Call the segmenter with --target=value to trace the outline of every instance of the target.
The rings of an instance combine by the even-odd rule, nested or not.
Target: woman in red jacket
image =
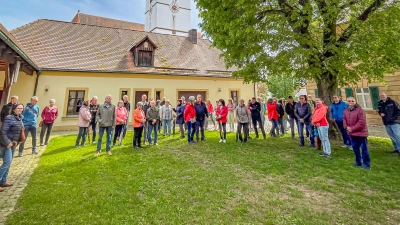
[[[211,103],[210,99],[207,99],[206,102],[207,109],[208,111],[209,117],[214,126],[214,130],[216,127],[216,126],[213,115],[214,111],[214,108],[212,104]],[[208,119],[206,119],[206,126],[204,127],[208,128]]]
[[[270,97],[267,101],[268,118],[271,122],[272,123],[272,127],[270,132],[270,136],[276,136],[275,130],[277,129],[279,116],[277,110],[277,103],[271,98]]]
[[[194,96],[190,96],[186,105],[184,113],[184,119],[187,125],[188,139],[188,143],[190,144],[194,144],[193,138],[195,133],[196,113],[194,105],[195,98]]]
[[[40,146],[48,145],[49,138],[51,133],[54,122],[57,118],[58,116],[58,109],[55,105],[55,99],[51,99],[49,102],[49,106],[46,106],[43,110],[41,114],[42,120],[42,126],[40,134]],[[43,142],[44,136],[46,132],[45,142]]]
[[[359,167],[366,169],[370,169],[370,155],[369,155],[367,139],[368,135],[368,129],[366,121],[366,116],[364,110],[358,105],[353,97],[349,97],[347,100],[348,108],[344,110],[343,125],[347,131],[352,141],[352,146],[355,156],[355,161],[354,166]],[[360,152],[360,147],[361,149],[361,155]]]
[[[220,142],[226,143],[226,125],[227,121],[228,109],[226,105],[225,107],[225,101],[222,99],[220,99],[218,103],[218,106],[216,112],[216,120],[217,120],[219,124],[220,136],[220,141],[218,142],[222,143]],[[223,130],[223,136],[222,133],[222,128]]]
[[[323,103],[323,99],[321,98],[316,98],[315,101],[316,105],[312,119],[312,123],[317,127],[318,132],[318,136],[322,142],[323,149],[323,153],[319,155],[326,158],[330,158],[331,154],[331,148],[329,140],[329,133],[328,135],[329,128],[329,124],[326,117],[328,109],[328,107]]]

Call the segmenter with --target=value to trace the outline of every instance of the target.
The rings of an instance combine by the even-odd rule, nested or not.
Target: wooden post
[[[10,77],[11,79],[10,74],[11,76],[10,72],[12,72],[10,68],[10,64],[7,62],[6,61],[5,72],[5,77],[4,81],[3,92],[2,96],[1,103],[2,106],[8,103],[8,101],[10,93],[12,83]]]

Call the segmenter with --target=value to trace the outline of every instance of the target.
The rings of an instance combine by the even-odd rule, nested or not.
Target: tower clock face
[[[179,7],[177,3],[177,0],[173,0],[171,4],[170,5],[170,10],[174,13],[180,12],[179,11]]]

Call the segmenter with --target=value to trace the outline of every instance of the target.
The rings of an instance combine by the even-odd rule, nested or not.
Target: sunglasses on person
[[[353,100],[349,100],[346,102],[356,102]]]

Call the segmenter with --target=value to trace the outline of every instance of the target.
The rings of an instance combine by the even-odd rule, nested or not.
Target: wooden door
[[[136,109],[136,104],[142,100],[142,96],[144,95],[149,96],[149,92],[147,91],[135,91],[135,104],[132,108],[132,105],[131,108]]]
[[[206,97],[206,91],[180,91],[178,92],[178,96],[179,100],[182,96],[184,96],[186,101],[188,101],[190,96],[194,96],[195,98],[196,99],[197,99],[197,95],[199,95],[199,93],[202,97],[202,101],[204,101],[205,103]]]

